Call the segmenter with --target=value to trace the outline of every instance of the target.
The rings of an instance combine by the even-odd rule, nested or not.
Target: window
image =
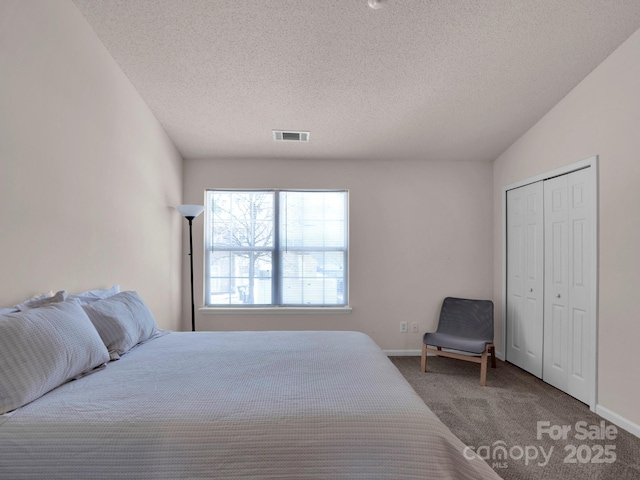
[[[238,190],[208,190],[206,194],[205,265],[205,305],[210,306],[346,306],[348,302],[347,274],[348,256],[348,195],[346,191]]]

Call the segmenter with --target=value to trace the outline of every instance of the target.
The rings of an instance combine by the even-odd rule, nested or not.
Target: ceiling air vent
[[[273,130],[273,137],[274,141],[279,141],[302,142],[309,142],[310,132],[300,131],[293,131]]]

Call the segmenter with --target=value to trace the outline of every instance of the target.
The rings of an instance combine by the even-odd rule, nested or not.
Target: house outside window
[[[250,307],[254,306],[293,307],[339,307],[348,305],[348,192],[344,190],[223,190],[214,189],[206,191],[205,257],[205,306],[210,307]]]

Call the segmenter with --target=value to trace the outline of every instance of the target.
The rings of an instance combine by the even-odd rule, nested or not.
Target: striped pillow
[[[156,321],[147,306],[135,291],[125,291],[104,299],[82,306],[91,320],[107,348],[112,360],[117,359],[139,343],[149,339],[158,331]]]
[[[0,316],[0,414],[16,409],[36,399],[69,380],[109,361],[109,355],[96,330],[81,306],[73,302],[60,302],[23,312],[13,313]]]

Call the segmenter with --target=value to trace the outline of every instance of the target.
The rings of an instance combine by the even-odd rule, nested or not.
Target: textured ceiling
[[[492,161],[527,130],[640,26],[640,0],[381,0],[382,9],[369,9],[365,0],[73,0],[83,15],[144,99],[185,158],[276,158],[465,160]],[[310,143],[274,143],[271,129],[310,130]]]

